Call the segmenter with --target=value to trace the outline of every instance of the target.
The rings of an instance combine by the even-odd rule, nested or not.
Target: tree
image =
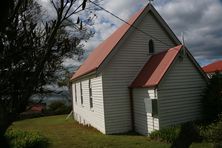
[[[40,5],[35,0],[9,0],[7,1],[1,1],[0,4],[6,6],[1,10],[0,25],[0,140],[0,146],[7,147],[6,142],[2,140],[7,129],[12,123],[20,112],[24,111],[30,97],[34,94],[44,92],[44,86],[54,81],[55,79],[55,73],[61,69],[61,64],[64,58],[69,57],[74,54],[82,54],[82,50],[79,46],[81,40],[86,40],[94,34],[84,26],[88,25],[78,16],[81,11],[86,11],[87,0],[49,0],[56,13],[56,17],[49,20],[44,20],[41,18],[42,10]],[[76,33],[71,35],[66,29],[71,27]],[[76,18],[76,22],[75,23],[71,17]],[[86,20],[91,18],[85,18]]]
[[[206,121],[212,123],[210,122],[215,121],[219,119],[219,116],[222,112],[222,74],[217,73],[210,79],[210,83],[208,85],[203,98],[203,113]]]

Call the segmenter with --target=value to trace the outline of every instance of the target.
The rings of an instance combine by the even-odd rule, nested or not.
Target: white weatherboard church
[[[104,134],[109,134],[124,133],[130,131],[135,131],[146,136],[153,131],[172,125],[186,122],[196,120],[201,118],[201,95],[207,83],[207,79],[204,73],[189,51],[181,43],[152,5],[148,4],[144,9],[133,15],[129,21],[123,25],[93,51],[73,76],[71,80],[72,84],[74,118],[80,123],[93,126]]]

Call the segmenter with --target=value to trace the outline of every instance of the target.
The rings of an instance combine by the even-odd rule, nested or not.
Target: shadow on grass
[[[186,123],[181,126],[181,130],[179,134],[179,135],[173,143],[172,142],[171,148],[189,148],[193,142],[202,142],[203,138],[200,136],[200,132],[196,125],[193,123]]]

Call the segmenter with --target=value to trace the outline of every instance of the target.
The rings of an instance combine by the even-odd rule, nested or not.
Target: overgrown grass
[[[167,148],[171,145],[166,143],[155,141],[153,141],[147,137],[134,134],[124,135],[104,135],[93,128],[85,127],[76,123],[73,119],[65,120],[66,115],[62,115],[58,116],[54,116],[25,120],[23,121],[15,122],[11,128],[32,131],[38,131],[49,139],[50,146],[48,147],[55,148],[111,148]],[[212,147],[211,144],[193,144],[191,148],[207,148]]]
[[[36,132],[26,131],[21,130],[9,129],[6,134],[6,137],[9,142],[11,148],[47,148],[48,144],[48,139],[40,134],[41,133]]]
[[[179,134],[181,130],[181,127],[179,126],[172,126],[174,127],[165,128],[158,131],[155,131],[150,134],[150,138],[154,140],[162,141],[166,142],[171,143],[174,141],[175,141]]]
[[[222,146],[222,118],[220,115],[219,121],[212,123],[208,125],[204,125],[200,126],[200,130],[201,128],[200,133],[202,137],[203,137],[206,142],[210,142],[215,144],[216,146],[214,147],[219,147],[221,148]]]

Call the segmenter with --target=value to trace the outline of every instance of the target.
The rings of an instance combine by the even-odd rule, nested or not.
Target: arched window
[[[149,41],[149,52],[150,54],[154,53],[154,43],[152,39],[150,40]]]

